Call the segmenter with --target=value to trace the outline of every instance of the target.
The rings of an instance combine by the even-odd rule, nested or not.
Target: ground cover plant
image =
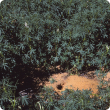
[[[21,103],[15,99],[13,94],[15,90],[10,85],[8,81],[7,83],[3,80],[7,81],[6,77],[11,78],[11,81],[15,81],[13,79],[19,80],[22,75],[28,75],[28,72],[21,75],[13,71],[16,66],[20,66],[20,64],[25,65],[37,66],[38,67],[44,66],[45,70],[49,72],[49,67],[54,65],[54,67],[58,64],[65,68],[72,69],[76,66],[76,72],[83,68],[87,68],[92,66],[96,66],[99,68],[103,67],[108,70],[110,66],[109,64],[110,60],[110,49],[109,51],[110,45],[109,40],[110,40],[109,36],[110,32],[110,7],[109,3],[105,0],[60,0],[3,0],[0,5],[0,73],[2,82],[1,83],[0,96],[1,105],[4,109],[10,106],[5,106],[11,103],[10,109],[16,109],[18,106],[20,110],[21,105],[27,105],[32,106],[30,105],[37,106],[29,109],[38,109],[39,105],[40,105],[46,109],[50,110],[51,109],[56,109],[63,110],[61,109],[70,110],[75,110],[79,109],[86,110],[96,110],[96,108],[99,110],[105,110],[109,105],[110,101],[110,97],[108,93],[109,91],[109,86],[105,91],[99,88],[99,95],[96,97],[90,98],[90,91],[72,91],[68,90],[68,95],[66,96],[58,97],[59,101],[54,99],[51,95],[55,93],[50,92],[53,90],[46,90],[47,94],[44,99],[38,96],[40,102],[34,98],[29,101],[27,96],[23,97]],[[96,74],[100,73],[102,76],[101,80],[106,74],[100,70],[96,70]],[[10,91],[11,95],[9,93]]]

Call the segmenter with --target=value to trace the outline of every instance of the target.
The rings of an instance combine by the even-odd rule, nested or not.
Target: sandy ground
[[[70,74],[66,72],[62,73],[54,74],[53,75],[49,77],[49,81],[46,81],[44,86],[47,87],[53,87],[56,92],[60,95],[62,94],[60,93],[66,89],[66,88],[71,89],[77,90],[77,89],[81,90],[85,89],[83,90],[89,89],[87,90],[91,89],[95,95],[96,93],[97,95],[98,91],[97,86],[99,85],[99,81],[97,77],[96,78],[95,74],[93,78],[93,73],[95,73],[95,71],[89,71],[87,74],[87,75],[80,76],[76,75],[68,75]],[[109,84],[110,86],[110,81],[109,81],[110,79],[110,72],[108,72],[106,78],[105,76],[104,80],[109,82]],[[52,79],[56,80],[55,81],[55,82],[52,83]],[[104,70],[103,67],[102,69]],[[90,76],[92,77],[89,77]]]

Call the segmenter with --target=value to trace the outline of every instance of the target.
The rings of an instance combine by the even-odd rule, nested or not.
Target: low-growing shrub
[[[50,65],[55,67],[57,63],[58,64],[65,68],[71,68],[75,67],[80,70],[84,67],[89,68],[87,67],[96,66],[99,68],[104,67],[105,69],[109,69],[110,55],[109,31],[110,25],[109,26],[110,12],[110,7],[109,3],[105,0],[64,0],[3,0],[0,4],[0,72],[1,77],[6,76],[13,78],[15,77],[18,78],[19,74],[14,74],[14,68],[20,64],[27,65],[31,65],[39,67],[44,66],[48,71]],[[71,109],[74,105],[74,109],[96,109],[91,105],[90,107],[89,105],[92,101],[89,103],[89,100],[84,97],[80,99],[76,99],[76,101],[70,101],[70,103],[66,102],[67,106],[68,105],[66,109]],[[105,102],[97,102],[96,106],[97,105],[99,109],[103,109]],[[51,102],[48,107],[54,107],[55,103]],[[69,104],[74,102],[73,106],[69,106]],[[88,102],[88,106],[84,105],[85,102]],[[102,103],[103,107],[99,105]],[[79,101],[79,103],[75,102]],[[59,109],[63,109],[62,107]],[[83,93],[78,93],[81,94]]]

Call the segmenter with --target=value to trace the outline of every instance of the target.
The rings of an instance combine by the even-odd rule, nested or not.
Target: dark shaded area
[[[63,88],[61,84],[59,85],[57,85],[57,89],[62,90],[62,88]]]
[[[40,91],[41,93],[41,90],[43,87],[45,83],[44,82],[49,80],[50,75],[55,74],[55,72],[57,75],[57,72],[64,72],[65,70],[65,69],[60,71],[60,70],[57,69],[57,68],[54,70],[46,70],[46,68],[45,67],[37,68],[37,67],[33,65],[29,65],[21,64],[22,63],[18,64],[14,67],[12,72],[9,76],[14,83],[15,84],[18,79],[18,81],[17,88],[15,96],[17,97],[19,96],[19,92],[24,90],[30,88],[34,91],[32,92],[38,94]],[[42,84],[42,85],[40,84],[41,82]],[[56,70],[56,72],[54,71]],[[28,90],[27,92],[29,92]]]

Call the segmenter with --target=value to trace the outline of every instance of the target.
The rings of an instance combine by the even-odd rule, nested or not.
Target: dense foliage
[[[107,70],[110,66],[109,64],[110,60],[110,49],[109,51],[110,45],[109,40],[110,40],[109,36],[110,24],[109,25],[110,19],[110,7],[109,3],[105,0],[47,0],[3,0],[0,5],[0,74],[2,78],[7,75],[9,76],[13,73],[13,69],[18,65],[22,64],[29,65],[35,65],[38,67],[45,66],[48,71],[48,66],[54,65],[55,67],[57,63],[66,68],[66,67],[70,68],[75,67],[80,70],[84,67],[92,66],[96,66],[101,68],[103,66]],[[80,108],[85,110],[91,107],[90,109],[94,109],[92,106],[85,107],[85,105],[81,106],[77,104],[75,110],[80,109]],[[14,74],[13,78],[19,76],[19,74]],[[76,99],[76,102],[80,99]],[[65,109],[71,109],[72,105],[70,108]],[[83,101],[82,99],[79,101]],[[83,100],[87,101],[86,99]],[[64,108],[59,108],[62,109]],[[102,110],[104,109],[99,109]]]

